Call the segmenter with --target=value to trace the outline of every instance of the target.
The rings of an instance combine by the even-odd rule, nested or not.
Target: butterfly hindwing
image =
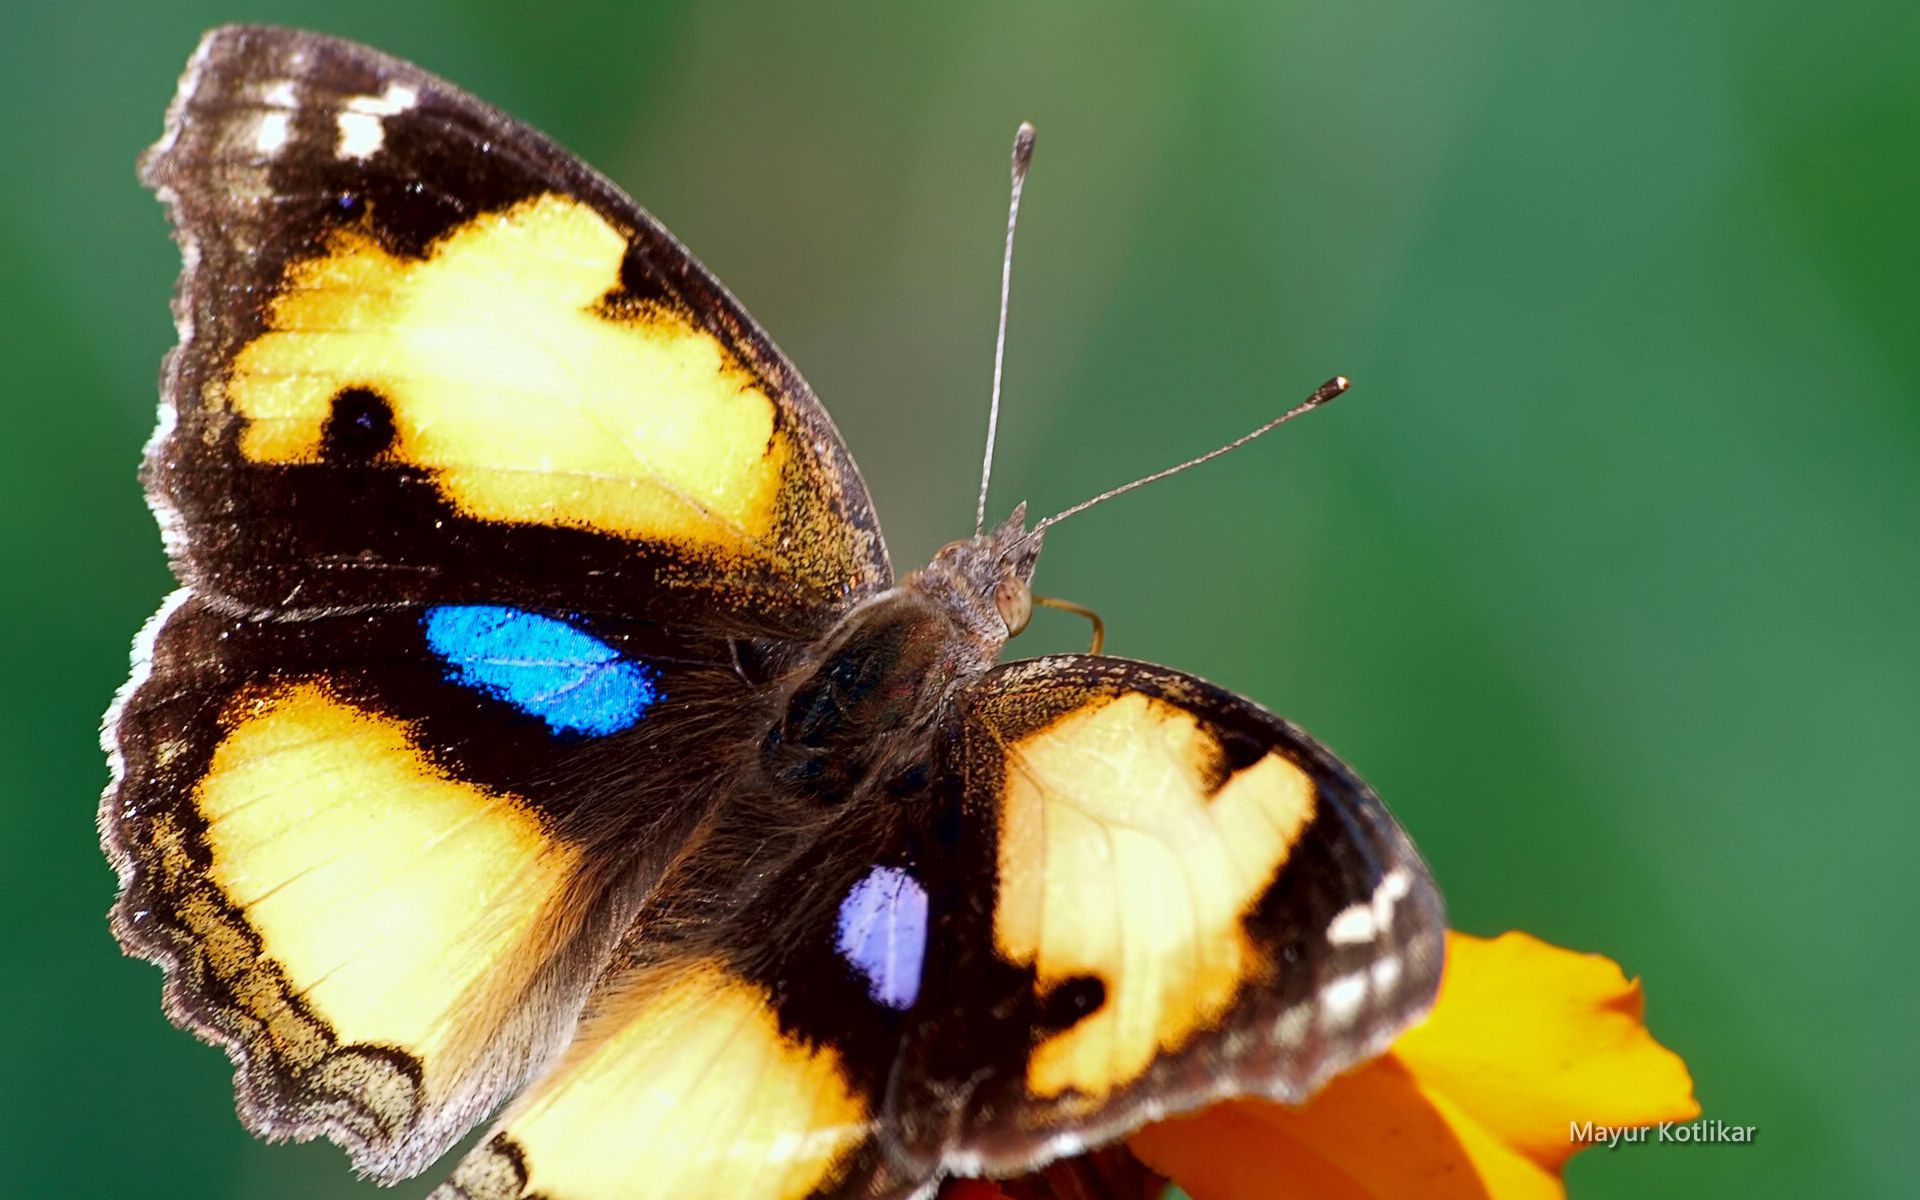
[[[102,808],[103,837],[123,880],[113,926],[125,946],[168,967],[168,1012],[234,1056],[242,1112],[254,1130],[276,1138],[334,1136],[367,1172],[393,1179],[417,1172],[563,1047],[592,985],[643,896],[719,799],[684,748],[728,733],[752,708],[725,641],[635,624],[490,606],[447,605],[278,620],[238,614],[183,593],[155,619],[148,665],[123,698],[114,730],[120,770]]]
[[[1445,920],[1438,891],[1411,843],[1369,787],[1307,734],[1236,695],[1165,667],[1109,658],[1066,656],[1007,664],[990,672],[957,699],[957,727],[943,785],[959,793],[960,850],[947,862],[949,896],[928,955],[922,1016],[904,1044],[891,1105],[903,1154],[1000,1175],[1097,1144],[1163,1114],[1194,1108],[1222,1095],[1254,1093],[1298,1103],[1330,1075],[1371,1057],[1430,1006],[1439,982]]]
[[[168,204],[188,263],[175,304],[182,342],[166,366],[162,430],[150,450],[146,476],[178,568],[189,583],[261,610],[472,600],[733,622],[748,629],[816,636],[824,614],[891,581],[881,537],[859,476],[821,404],[744,310],[648,214],[568,152],[447,83],[374,50],[319,35],[260,26],[210,32],[188,66],[161,140],[142,160],[142,177]]]
[[[929,952],[926,866],[950,836],[927,790],[864,791],[827,810],[749,769],[735,779],[728,802],[648,898],[647,912],[620,948],[569,1054],[507,1110],[485,1142],[461,1162],[436,1200],[606,1200],[642,1194],[718,1200],[742,1197],[906,1196],[931,1177],[922,1165],[894,1161],[885,1107],[903,1033],[913,1023],[923,957]]]

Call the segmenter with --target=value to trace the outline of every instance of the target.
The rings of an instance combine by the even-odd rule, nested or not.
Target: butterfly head
[[[919,589],[944,601],[960,626],[996,653],[1006,640],[1025,630],[1033,607],[1031,583],[1041,545],[1040,532],[1025,528],[1026,505],[1022,503],[998,526],[982,534],[949,542],[937,552],[928,566],[913,577]]]

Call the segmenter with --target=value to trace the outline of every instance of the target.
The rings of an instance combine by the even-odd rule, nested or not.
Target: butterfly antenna
[[[1011,193],[1002,271],[998,326],[996,340],[989,420],[977,508],[975,536],[980,536],[984,530],[987,500],[991,474],[1001,396],[1014,241],[1022,190],[1031,163],[1035,142],[1035,130],[1031,124],[1023,122],[1017,130],[1012,152]]]
[[[1081,512],[1131,491],[1205,463],[1238,448],[1289,421],[1325,404],[1346,391],[1350,384],[1345,377],[1336,377],[1319,386],[1306,400],[1278,417],[1232,441],[1209,452],[1106,491],[1039,522],[1028,531],[1030,536]]]

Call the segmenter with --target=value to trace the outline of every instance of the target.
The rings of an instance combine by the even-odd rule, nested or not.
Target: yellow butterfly
[[[102,806],[103,842],[123,881],[112,925],[128,951],[164,965],[168,1015],[233,1057],[242,1119],[269,1139],[331,1137],[381,1181],[421,1173],[496,1108],[496,1128],[456,1166],[440,1194],[472,1200],[925,1195],[947,1175],[1016,1175],[1226,1094],[1302,1099],[1331,1074],[1375,1053],[1433,1001],[1445,922],[1429,873],[1376,796],[1318,742],[1249,702],[1174,670],[1092,654],[995,664],[1026,623],[1044,522],[985,524],[896,581],[865,489],[823,407],[765,334],[668,233],[602,177],[538,134],[414,67],[348,42],[290,30],[230,26],[205,37],[142,173],[170,209],[186,261],[146,484],[182,586],[140,636],[134,675],[108,720],[117,773]]]

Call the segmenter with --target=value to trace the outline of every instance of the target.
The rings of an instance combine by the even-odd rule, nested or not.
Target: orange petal
[[[1173,1179],[1196,1200],[1368,1200],[1421,1197],[1436,1200],[1485,1200],[1488,1196],[1558,1198],[1557,1181],[1536,1164],[1488,1138],[1455,1130],[1444,1104],[1435,1104],[1405,1067],[1388,1058],[1330,1083],[1303,1109],[1256,1100],[1233,1100],[1192,1116],[1162,1122],[1138,1132],[1128,1143],[1145,1163]]]
[[[1517,932],[1491,941],[1450,933],[1448,965],[1439,1000],[1426,1023],[1402,1037],[1388,1056],[1330,1083],[1303,1108],[1243,1099],[1143,1129],[1129,1143],[1145,1163],[1178,1182],[1196,1200],[1414,1200],[1564,1200],[1558,1169],[1578,1146],[1569,1140],[1571,1122],[1639,1126],[1698,1115],[1684,1063],[1655,1042],[1640,1023],[1641,992],[1609,959],[1562,950]]]
[[[1434,1017],[1401,1037],[1392,1050],[1430,1090],[1445,1094],[1487,1130],[1541,1164],[1558,1170],[1582,1145],[1569,1137],[1572,1123],[1633,1127],[1700,1115],[1683,1060],[1653,1039],[1642,1022],[1644,1003],[1640,985],[1604,956],[1563,951],[1524,933],[1512,932],[1492,940],[1450,934],[1448,967]]]

